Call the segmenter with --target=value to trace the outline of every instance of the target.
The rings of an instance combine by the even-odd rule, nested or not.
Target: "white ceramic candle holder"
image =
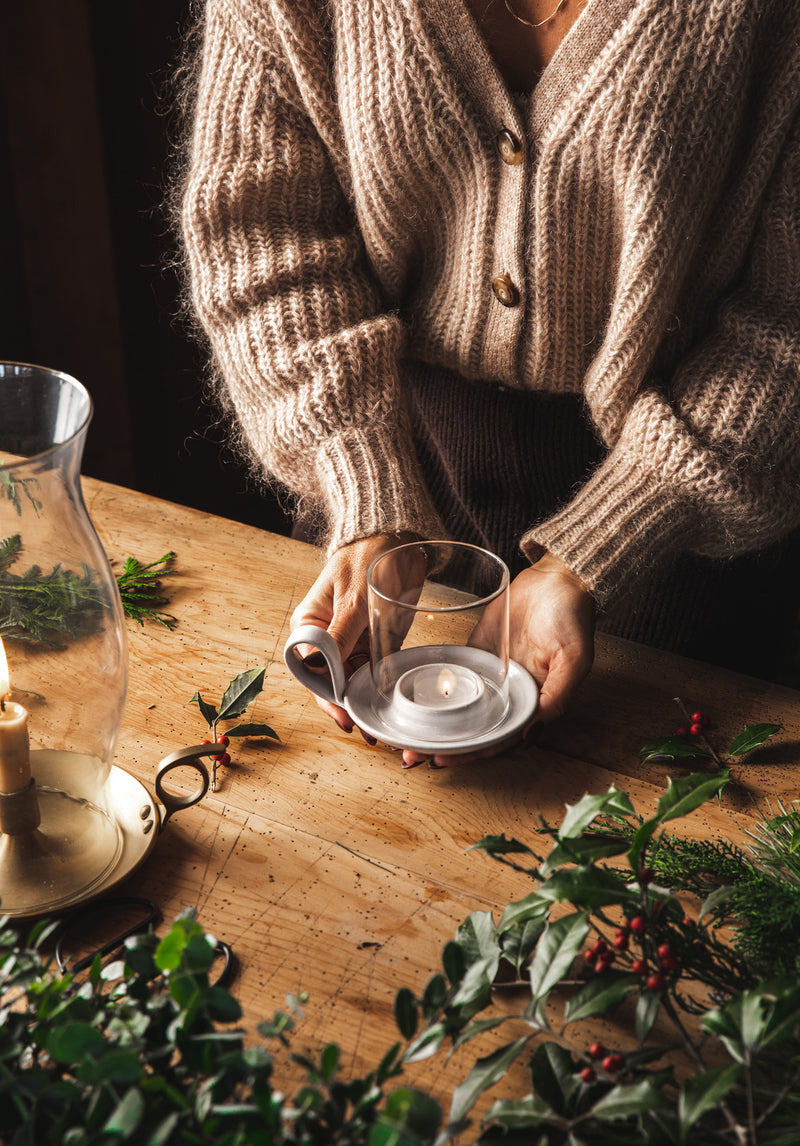
[[[527,672],[508,658],[508,569],[497,556],[473,546],[446,541],[401,545],[378,558],[369,569],[370,662],[348,678],[335,641],[318,626],[303,626],[292,633],[283,652],[290,671],[312,692],[345,708],[360,728],[384,742],[400,747],[446,754],[463,753],[510,736],[530,719],[538,699],[537,687]],[[296,647],[312,646],[323,654],[330,675],[319,675],[300,659]]]

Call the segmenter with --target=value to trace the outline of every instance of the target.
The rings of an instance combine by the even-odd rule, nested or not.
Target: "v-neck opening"
[[[638,0],[590,0],[566,34],[530,92],[512,91],[500,70],[477,20],[467,0],[429,0],[428,10],[460,80],[466,87],[476,105],[485,107],[488,97],[491,104],[504,110],[506,120],[516,120],[517,130],[530,128],[535,138],[539,137],[562,100],[573,96],[581,80]],[[494,82],[494,92],[487,92],[486,80],[490,75]]]

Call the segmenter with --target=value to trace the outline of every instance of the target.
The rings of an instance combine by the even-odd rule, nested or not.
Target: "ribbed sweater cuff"
[[[369,430],[349,429],[328,438],[317,449],[316,462],[320,485],[328,495],[327,509],[329,528],[326,540],[329,553],[352,541],[381,533],[412,532],[429,539],[447,538],[447,534],[435,510],[422,480],[413,450],[407,438],[400,439],[384,427],[374,427]]]
[[[674,491],[635,464],[634,460],[615,457],[604,462],[572,501],[556,515],[530,530],[522,539],[521,547],[530,560],[535,561],[548,549],[579,575],[602,608],[623,594],[630,583],[649,568],[672,547],[685,548],[692,512],[690,505]]]

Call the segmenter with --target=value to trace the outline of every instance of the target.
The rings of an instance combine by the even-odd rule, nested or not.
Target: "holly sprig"
[[[220,744],[226,751],[212,757],[213,763],[211,790],[217,791],[217,766],[231,764],[231,757],[227,750],[231,737],[265,737],[281,742],[278,735],[268,724],[255,722],[238,723],[219,734],[219,722],[239,719],[262,691],[266,670],[262,667],[242,671],[229,682],[218,705],[207,702],[198,690],[190,699],[197,704],[208,726],[209,738],[205,743]]]

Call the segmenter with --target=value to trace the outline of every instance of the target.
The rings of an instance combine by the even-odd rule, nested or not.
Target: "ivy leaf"
[[[458,1123],[463,1120],[482,1093],[497,1082],[502,1079],[511,1064],[518,1056],[527,1044],[528,1036],[523,1036],[514,1042],[500,1048],[476,1062],[466,1079],[454,1089],[449,1116],[450,1124]]]
[[[202,716],[210,728],[219,720],[219,714],[216,708],[204,700],[198,690],[190,700],[197,703],[200,709]]]
[[[594,976],[569,999],[565,1013],[565,1022],[575,1022],[597,1014],[605,1014],[614,1009],[638,986],[639,978],[631,973],[606,970],[601,974]]]
[[[653,740],[641,748],[640,753],[644,758],[644,762],[652,759],[663,758],[700,758],[713,759],[711,753],[697,744],[689,741],[682,737],[674,736]]]
[[[280,742],[280,737],[272,728],[265,724],[257,723],[244,723],[225,730],[228,737],[268,737]]]
[[[736,737],[729,750],[729,755],[734,756],[744,755],[756,748],[782,729],[782,725],[770,723],[761,723],[746,727],[743,732]]]
[[[219,715],[219,719],[232,719],[241,716],[262,690],[266,668],[255,668],[239,674],[230,682],[221,700]]]
[[[589,928],[588,915],[583,912],[577,912],[550,922],[538,943],[530,971],[531,990],[535,1002],[544,999],[565,974],[582,945]]]
[[[681,1089],[678,1108],[681,1133],[684,1137],[693,1124],[704,1114],[715,1107],[730,1091],[737,1081],[740,1071],[739,1066],[735,1063],[709,1070],[686,1080]]]
[[[585,795],[574,805],[566,805],[567,811],[558,832],[558,838],[562,840],[579,836],[598,815],[610,815],[633,816],[634,809],[628,796],[612,786],[607,792],[597,795]]]

